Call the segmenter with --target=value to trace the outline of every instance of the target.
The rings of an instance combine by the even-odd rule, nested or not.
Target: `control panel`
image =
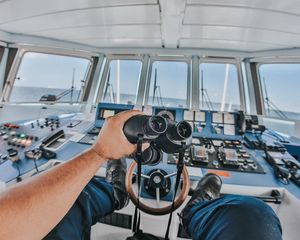
[[[241,112],[236,112],[228,113],[212,111],[193,111],[184,109],[172,108],[167,108],[153,107],[153,113],[178,121],[184,120],[189,122],[193,130],[193,143],[191,148],[185,153],[185,162],[187,166],[203,168],[228,170],[233,171],[253,173],[264,173],[263,169],[252,154],[248,150],[244,143],[242,136],[241,137],[242,127],[240,122],[241,116]],[[168,156],[168,164],[175,164],[178,159],[178,154],[173,154]]]
[[[185,152],[184,160],[186,165],[193,168],[195,172],[199,169],[223,170],[230,172],[258,174],[262,176],[272,173],[277,178],[286,184],[290,181],[298,185],[300,180],[300,168],[298,158],[300,147],[300,139],[298,149],[294,143],[277,135],[270,130],[259,124],[256,116],[247,117],[240,112],[236,112],[196,111],[180,108],[155,106],[143,109],[146,115],[158,115],[179,122],[185,120],[190,124],[193,130],[192,146]],[[87,121],[77,119],[74,115],[67,117],[60,117],[54,116],[43,119],[0,124],[0,172],[0,180],[7,182],[45,163],[59,154],[59,158],[68,159],[95,142],[106,118],[123,111],[133,109],[134,105],[99,103],[96,110],[94,119]],[[178,158],[177,154],[164,154],[162,165],[167,169],[173,169]],[[69,141],[63,151],[56,150]],[[74,135],[76,140],[67,141]],[[80,119],[85,119],[83,115]]]
[[[213,169],[217,169],[235,171],[253,173],[264,173],[263,169],[252,154],[248,152],[247,148],[243,145],[241,141],[237,140],[224,140],[220,139],[198,138],[194,138],[192,147],[186,152],[185,157],[185,162],[187,166]],[[178,159],[178,154],[168,155],[168,163],[175,164]]]
[[[84,136],[79,142],[79,143],[91,145],[95,142],[102,126],[103,126],[105,119],[123,111],[125,111],[133,109],[135,107],[132,105],[119,104],[105,103],[99,103],[96,110],[95,119],[94,125],[87,132]]]
[[[50,116],[46,118],[20,122],[6,123],[0,125],[0,171],[4,169],[6,170],[0,174],[0,180],[6,182],[12,180],[13,176],[15,176],[14,172],[17,172],[18,178],[29,170],[33,168],[37,169],[39,165],[44,164],[47,160],[56,158],[56,150],[66,142],[66,140],[70,138],[70,134],[65,133],[65,129],[71,129],[78,125],[82,121],[73,121],[71,120],[74,114],[67,116]]]

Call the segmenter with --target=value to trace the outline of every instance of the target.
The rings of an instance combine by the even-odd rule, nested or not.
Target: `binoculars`
[[[126,121],[123,128],[123,131],[129,142],[136,144],[139,138],[139,136],[143,136],[143,142],[150,142],[150,147],[142,152],[142,165],[153,165],[157,164],[161,161],[163,156],[162,151],[166,153],[174,153],[179,152],[179,150],[183,148],[187,148],[191,145],[192,139],[192,129],[189,123],[185,121],[178,122],[156,115],[152,116],[140,115],[135,115]]]

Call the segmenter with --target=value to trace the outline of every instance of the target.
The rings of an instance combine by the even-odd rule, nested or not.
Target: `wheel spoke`
[[[166,179],[177,175],[177,172],[173,172],[173,173],[166,175],[165,176]]]
[[[142,179],[143,178],[150,179],[150,176],[143,174],[141,174]],[[133,175],[137,175],[137,173],[135,172],[133,172]]]
[[[160,205],[160,189],[158,188],[156,188],[156,204],[158,208]]]

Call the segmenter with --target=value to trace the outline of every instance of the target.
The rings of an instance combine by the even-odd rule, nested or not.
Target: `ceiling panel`
[[[0,24],[0,29],[11,32],[22,33],[28,33],[47,30],[48,29],[58,29],[82,26],[107,25],[128,24],[156,24],[160,23],[159,12],[158,6],[150,5],[142,5],[138,6],[129,6],[115,7],[99,8],[80,10],[69,12],[64,12],[30,18],[12,22],[4,24]]]
[[[214,49],[226,50],[245,51],[258,51],[275,49],[282,48],[281,46],[276,45],[259,43],[247,42],[243,42],[227,40],[213,39],[181,39],[180,42],[180,48],[193,48]]]
[[[274,11],[286,12],[295,14],[299,14],[300,12],[300,1],[298,0],[187,0],[187,4],[190,5],[207,5],[218,6],[216,5],[223,6],[239,7],[250,8],[254,8],[267,10]]]
[[[50,0],[8,0],[0,4],[0,23],[5,23],[20,20],[37,16],[62,12],[73,11],[84,9],[104,7],[115,6],[138,5],[144,5],[157,4],[157,0]]]
[[[273,31],[261,29],[254,29],[241,27],[221,26],[209,26],[189,25],[185,25],[182,29],[182,38],[197,39],[202,39],[200,38],[209,39],[221,39],[234,40],[246,42],[247,41],[260,43],[267,44],[265,43],[280,45],[283,47],[296,47],[296,46],[300,47],[300,34],[294,34],[283,32]]]
[[[81,40],[77,42],[85,44],[92,46],[99,47],[150,47],[148,48],[155,47],[161,47],[162,44],[161,39],[127,39],[123,38],[121,39],[99,39]]]
[[[12,33],[18,33],[31,36],[38,36],[53,39],[72,41],[99,47],[159,47],[163,45],[167,48],[181,47],[223,49],[251,51],[300,47],[300,0],[294,0],[50,0],[0,0],[0,30]]]
[[[39,36],[57,38],[68,40],[90,39],[97,38],[97,39],[106,38],[110,39],[115,38],[131,38],[133,39],[138,38],[142,39],[143,38],[147,39],[152,38],[161,38],[160,25],[108,25],[106,26],[88,26],[69,28],[44,31],[32,33],[34,34],[38,34]]]
[[[270,12],[261,10],[253,9],[239,8],[235,8],[216,6],[187,6],[184,19],[184,24],[196,25],[198,24],[211,25],[232,26],[236,26],[258,28],[262,28],[266,29],[284,31],[296,33],[300,33],[300,18],[299,16],[278,12]]]

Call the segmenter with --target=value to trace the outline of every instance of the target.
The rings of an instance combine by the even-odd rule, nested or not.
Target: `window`
[[[141,70],[142,66],[142,62],[137,60],[113,60],[110,61],[108,74],[104,89],[102,100],[104,102],[115,103],[132,104],[136,104],[136,99]]]
[[[153,62],[151,75],[149,93],[148,104],[152,105],[163,106],[168,107],[166,106],[181,107],[186,107],[187,95],[187,90],[188,68],[188,64],[184,62],[174,61],[157,61]]]
[[[200,109],[221,111],[225,111],[232,112],[230,111],[240,110],[241,106],[240,101],[240,96],[238,76],[237,68],[234,64],[218,63],[201,63],[199,67],[200,86],[200,90],[199,94],[200,98]]]
[[[90,60],[82,58],[41,53],[29,52],[24,54],[23,58],[16,77],[9,100],[11,102],[78,102],[83,91],[90,64]]]
[[[259,67],[259,72],[264,103],[265,109],[265,114],[268,116],[277,118],[286,119],[300,120],[300,107],[299,100],[300,78],[300,64],[264,64]]]

